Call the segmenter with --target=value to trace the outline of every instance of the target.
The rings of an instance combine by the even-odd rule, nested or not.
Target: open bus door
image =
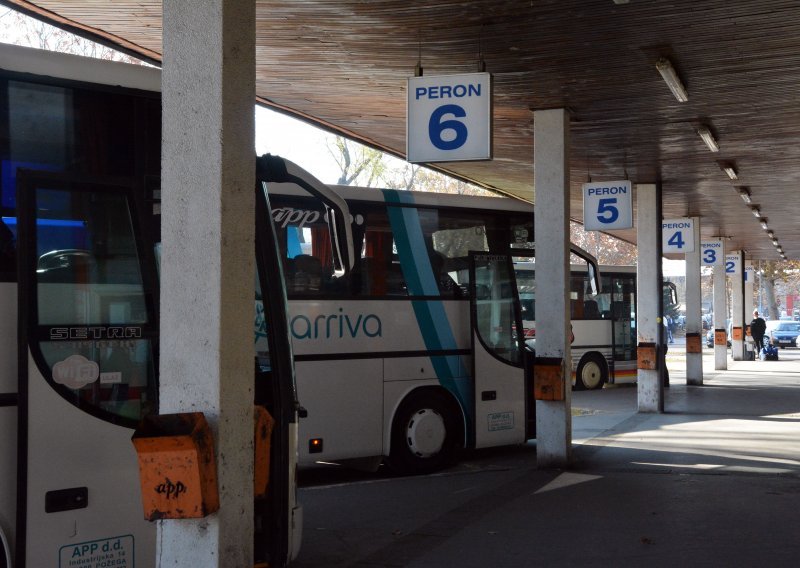
[[[302,509],[296,501],[296,482],[298,422],[305,414],[297,399],[295,376],[289,329],[285,281],[276,232],[269,200],[270,183],[295,183],[321,202],[327,213],[329,238],[335,278],[348,275],[354,262],[352,235],[348,205],[338,195],[307,172],[289,160],[267,154],[256,159],[256,256],[257,278],[256,301],[256,357],[255,404],[266,407],[275,421],[270,452],[270,479],[266,496],[255,501],[254,547],[255,563],[266,563],[270,566],[283,566],[296,557],[301,543],[302,525]]]
[[[475,409],[475,448],[489,445],[518,443],[535,437],[535,411],[533,365],[535,340],[525,341],[520,295],[516,279],[514,261],[530,265],[535,258],[535,248],[511,249],[510,255],[479,252],[470,252],[471,339],[472,343]],[[575,245],[570,245],[570,252],[586,263],[590,290],[595,296],[600,289],[599,272],[595,258]]]
[[[157,294],[154,251],[140,241],[132,187],[120,181],[105,181],[71,175],[18,170],[18,295],[19,319],[18,352],[19,386],[16,552],[16,568],[50,566],[144,565],[155,548],[155,527],[143,519],[136,454],[129,438],[141,417],[156,410]]]
[[[511,256],[507,254],[496,254],[480,252],[469,252],[470,273],[471,339],[472,344],[475,410],[475,447],[520,443],[531,437],[530,426],[525,419],[533,413],[532,387],[525,372],[523,335],[519,299]]]

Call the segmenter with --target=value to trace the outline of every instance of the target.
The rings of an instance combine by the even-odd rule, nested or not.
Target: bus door
[[[471,339],[472,343],[475,402],[475,447],[481,447],[519,443],[526,441],[527,415],[533,414],[532,401],[532,388],[528,388],[523,362],[523,335],[519,301],[512,262],[510,255],[470,252]]]
[[[635,317],[636,304],[635,283],[635,274],[626,274],[622,276],[612,276],[611,281],[611,300],[613,335],[613,357],[614,363],[636,360],[636,340]]]
[[[137,238],[139,223],[134,211],[132,188],[117,181],[109,183],[83,177],[20,170],[18,178],[19,315],[20,323],[18,341],[19,389],[16,567],[149,565],[155,554],[156,526],[143,520],[137,459],[130,437],[141,416],[157,411],[156,359],[157,355],[157,311],[155,263],[151,248]]]

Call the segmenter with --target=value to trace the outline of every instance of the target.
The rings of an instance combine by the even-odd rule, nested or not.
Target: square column
[[[726,285],[726,268],[724,264],[713,267],[713,309],[714,344],[715,370],[727,370],[727,336],[726,323],[728,312],[727,306]]]
[[[563,467],[569,464],[571,457],[572,432],[571,407],[571,376],[569,286],[569,117],[565,109],[534,111],[534,169],[537,314],[536,361],[546,358],[552,361],[560,359],[564,385],[564,400],[536,400],[537,460],[539,467]]]
[[[743,305],[745,334],[745,354],[750,350],[754,350],[754,343],[749,328],[749,324],[753,317],[753,312],[755,308],[754,299],[754,293],[755,271],[751,260],[744,263],[745,276]],[[754,353],[754,358],[758,355]]]
[[[662,342],[664,335],[661,308],[662,303],[661,268],[661,217],[659,203],[659,193],[655,184],[638,184],[636,189],[637,211],[637,246],[638,250],[637,269],[637,349],[639,353],[639,367],[637,376],[638,412],[664,412],[663,387],[660,377],[659,369],[665,364],[664,358],[658,355],[666,347]],[[643,357],[647,349],[656,357]]]
[[[743,251],[738,251],[740,273],[731,275],[731,319],[732,323],[731,330],[732,357],[734,361],[740,361],[744,359],[744,323],[745,325],[743,300],[744,294],[744,280]],[[740,334],[737,339],[736,333]]]
[[[253,348],[255,159],[254,144],[255,56],[255,3],[248,0],[212,0],[190,3],[177,0],[165,0],[163,7],[164,60],[162,78],[163,106],[161,309],[160,390],[160,413],[203,411],[213,432],[220,510],[202,519],[158,520],[157,566],[206,567],[253,566],[253,488],[254,352]],[[155,564],[156,559],[137,559],[143,567]]]
[[[704,340],[702,324],[701,260],[701,252],[700,218],[693,218],[694,232],[695,252],[685,254],[686,281],[686,380],[688,385],[703,385],[703,358],[702,351]]]

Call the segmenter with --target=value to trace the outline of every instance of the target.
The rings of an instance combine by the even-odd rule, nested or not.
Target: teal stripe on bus
[[[414,204],[413,196],[405,192],[394,190],[383,190],[396,247],[409,294],[413,296],[439,297],[440,293],[437,278],[433,271],[429,254],[417,209],[409,207],[392,207],[391,204]],[[444,307],[442,300],[412,300],[412,306],[427,350],[457,350],[457,344]],[[461,379],[466,375],[460,368],[459,355],[430,357],[431,361],[440,383],[457,397],[468,413],[473,407],[473,395],[471,381]]]

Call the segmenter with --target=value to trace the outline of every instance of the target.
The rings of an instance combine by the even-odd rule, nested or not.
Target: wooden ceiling
[[[795,195],[800,182],[800,8],[798,0],[634,0],[617,6],[612,0],[336,0],[258,0],[257,5],[257,92],[260,100],[402,156],[405,148],[405,85],[420,56],[425,75],[477,72],[480,53],[494,81],[493,161],[439,164],[442,169],[490,188],[532,200],[533,110],[566,107],[571,111],[571,216],[582,220],[581,183],[629,178],[635,183],[662,181],[665,217],[701,216],[703,237],[726,236],[726,250],[747,249],[749,258],[778,259],[775,248],[735,188],[747,186],[789,258],[800,258],[800,199]],[[0,0],[4,3],[158,61],[162,50],[160,0]],[[655,68],[655,61],[662,56],[670,58],[689,92],[689,102],[678,103]],[[720,151],[712,154],[695,131],[699,124],[707,124],[719,142]],[[732,183],[719,167],[722,162],[734,165],[741,179]],[[615,234],[635,242],[633,230]]]

